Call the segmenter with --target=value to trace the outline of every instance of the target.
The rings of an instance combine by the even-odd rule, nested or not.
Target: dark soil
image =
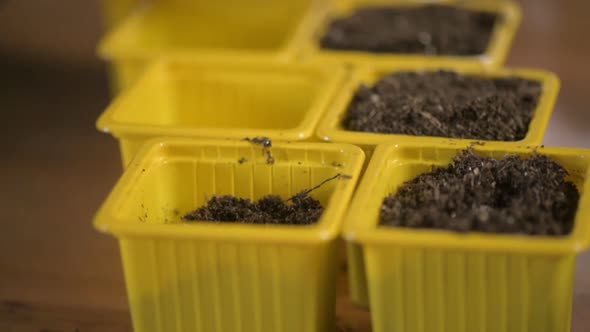
[[[211,221],[232,223],[272,224],[295,225],[307,225],[315,223],[318,221],[323,212],[323,208],[320,202],[306,195],[296,195],[289,202],[278,196],[271,195],[263,198],[255,202],[245,199],[229,196],[216,196],[209,200],[206,205],[184,216],[183,220],[188,222],[197,221]]]
[[[321,47],[325,49],[372,52],[381,53],[428,54],[437,55],[462,55],[466,56],[484,54],[489,43],[497,17],[494,13],[477,12],[456,7],[440,5],[423,6],[402,8],[370,7],[360,9],[351,16],[332,21],[325,36],[320,41]]]
[[[321,216],[324,209],[320,202],[309,195],[329,182],[340,179],[349,180],[352,176],[339,173],[332,177],[326,179],[317,185],[309,189],[302,191],[291,197],[285,200],[276,195],[268,195],[255,202],[249,200],[228,195],[222,196],[215,196],[204,206],[184,216],[183,220],[187,222],[198,221],[207,221],[237,223],[268,224],[301,225],[309,225],[317,222]]]
[[[544,156],[536,154],[526,160],[513,155],[498,159],[480,157],[469,151],[460,154],[448,168],[436,168],[432,172],[419,176],[400,187],[397,193],[385,198],[381,210],[381,225],[386,226],[451,230],[461,232],[473,231],[491,233],[511,233],[556,236],[569,234],[572,230],[580,194],[574,184],[566,180],[568,173],[563,167]]]
[[[362,85],[358,89],[343,121],[344,128],[351,131],[422,136],[430,136],[501,141],[517,141],[525,137],[542,91],[541,83],[513,77],[509,78],[488,78],[462,75],[451,71],[435,71],[422,73],[412,72],[397,72],[382,79],[372,88]]]

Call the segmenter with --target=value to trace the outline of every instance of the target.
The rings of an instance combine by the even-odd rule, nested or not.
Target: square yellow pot
[[[345,240],[362,245],[364,255],[374,332],[404,331],[491,331],[556,332],[569,331],[570,327],[576,254],[587,249],[590,243],[590,180],[589,175],[590,151],[577,149],[541,148],[536,152],[546,155],[566,168],[581,194],[573,232],[565,237],[535,237],[516,235],[500,235],[477,233],[460,234],[445,231],[379,227],[379,212],[384,198],[398,189],[403,183],[431,170],[432,165],[445,166],[461,151],[469,147],[468,143],[438,144],[405,143],[381,145],[377,148],[349,210],[344,232]],[[534,153],[534,149],[499,143],[473,147],[476,153],[483,156],[500,158],[507,154],[529,156]]]
[[[398,0],[336,0],[325,6],[323,10],[317,12],[321,14],[310,17],[310,25],[311,29],[307,30],[307,37],[300,51],[302,58],[325,63],[345,63],[357,65],[375,64],[390,65],[394,64],[401,60],[413,59],[422,62],[427,62],[438,59],[449,60],[458,60],[468,63],[477,63],[492,67],[501,66],[504,62],[510,50],[512,42],[520,24],[521,18],[521,9],[515,2],[503,0],[493,1],[470,1],[452,0],[430,1]],[[475,56],[437,56],[410,54],[378,54],[369,52],[322,49],[319,42],[326,33],[331,21],[337,18],[349,16],[361,7],[382,6],[400,7],[419,6],[431,3],[443,3],[473,10],[497,13],[499,17],[493,31],[489,46],[484,54]]]
[[[329,142],[348,143],[363,147],[368,161],[373,153],[374,148],[379,144],[391,142],[400,143],[412,143],[417,142],[429,144],[435,144],[447,142],[493,142],[489,141],[466,139],[454,139],[441,137],[419,136],[359,132],[345,130],[342,126],[342,122],[360,84],[372,86],[386,75],[401,71],[430,71],[443,69],[452,70],[464,74],[494,78],[514,76],[539,82],[542,86],[542,93],[533,117],[527,134],[523,140],[506,143],[522,146],[533,146],[542,144],[546,129],[550,120],[559,91],[560,85],[559,79],[552,73],[540,70],[509,68],[489,68],[480,64],[449,60],[440,60],[425,62],[418,60],[407,59],[399,62],[394,66],[386,65],[363,66],[355,69],[339,91],[318,126],[317,133],[319,139]],[[351,243],[346,244],[349,260],[349,279],[351,283],[351,299],[359,305],[368,306],[368,297],[364,279],[363,257],[360,247]]]
[[[295,54],[294,52],[309,25],[307,21],[314,18],[318,0],[281,1],[265,0],[190,1],[164,0],[141,5],[113,29],[99,44],[99,55],[114,65],[116,89],[121,90],[130,86],[141,74],[149,63],[161,56],[180,55],[190,55],[198,57],[210,55],[220,58],[239,58],[252,57],[268,61],[285,62],[290,61]]]
[[[349,145],[310,143],[273,143],[272,152],[277,162],[269,166],[259,147],[243,141],[170,139],[157,139],[147,143],[124,174],[95,217],[95,228],[117,236],[120,244],[127,290],[135,331],[150,332],[186,331],[205,332],[259,331],[264,332],[322,332],[334,327],[334,319],[337,249],[342,222],[364,161],[362,149]],[[204,204],[214,195],[233,195],[254,200],[270,194],[278,195],[285,199],[338,174],[350,175],[328,182],[310,194],[326,208],[317,224],[307,226],[238,224],[206,222],[181,223],[181,216]]]
[[[97,123],[99,130],[110,133],[119,139],[124,165],[128,165],[142,143],[148,139],[160,136],[229,139],[240,139],[263,136],[282,141],[300,141],[313,139],[317,123],[343,80],[344,74],[342,69],[316,65],[298,65],[270,64],[263,61],[214,62],[197,60],[190,57],[164,59],[154,64],[134,87],[119,96],[100,117]]]
[[[336,96],[318,126],[317,135],[323,141],[349,143],[362,146],[369,150],[380,144],[391,142],[403,143],[408,142],[435,143],[452,140],[445,137],[419,136],[358,132],[347,130],[342,126],[342,122],[358,88],[362,84],[373,86],[384,77],[397,72],[408,71],[421,72],[441,70],[451,70],[466,75],[493,78],[512,77],[512,76],[539,82],[542,87],[542,94],[539,100],[525,138],[519,141],[509,142],[519,145],[541,145],[559,92],[560,83],[558,77],[552,73],[542,70],[515,68],[489,68],[474,64],[468,64],[457,61],[449,61],[441,60],[425,63],[415,60],[407,60],[391,66],[365,66],[354,70]],[[493,142],[484,140],[468,139],[452,139],[457,141],[466,141]]]

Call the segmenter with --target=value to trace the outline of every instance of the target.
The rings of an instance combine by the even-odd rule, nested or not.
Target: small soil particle
[[[436,168],[432,172],[421,175],[401,186],[396,193],[384,199],[380,214],[380,225],[385,226],[452,230],[460,232],[473,231],[491,233],[512,233],[532,235],[559,236],[569,234],[572,230],[580,195],[575,185],[567,180],[568,172],[561,166],[545,156],[535,154],[526,160],[514,155],[508,155],[501,159],[486,158],[475,155],[472,151],[468,150],[459,155],[448,168]]]
[[[523,139],[526,135],[542,92],[541,83],[513,77],[492,79],[488,78],[462,75],[451,71],[434,71],[432,72],[398,72],[381,79],[374,87],[360,86],[349,107],[343,122],[344,128],[350,131],[421,136],[431,136],[455,138],[503,141],[515,141]]]
[[[239,164],[243,164],[247,162],[248,160],[245,158],[243,157],[239,159],[238,162]]]
[[[271,149],[269,149],[265,151],[265,152],[267,156],[267,161],[266,159],[267,164],[271,165],[275,163],[275,159],[272,154],[270,150]]]
[[[378,53],[420,54],[473,56],[485,53],[490,41],[493,29],[498,17],[492,13],[473,11],[457,7],[441,5],[426,5],[405,8],[377,7],[371,7],[361,8],[348,17],[336,19],[330,23],[327,32],[320,42],[320,46],[324,49],[373,52]]]
[[[272,141],[270,138],[266,137],[256,137],[252,138],[247,138],[243,139],[255,145],[259,145],[262,146],[262,154],[266,156],[266,160],[267,164],[271,165],[275,163],[275,159],[272,154],[271,150],[272,146]]]

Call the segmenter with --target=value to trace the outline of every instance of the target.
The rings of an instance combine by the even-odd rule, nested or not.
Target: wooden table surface
[[[94,130],[94,121],[109,100],[105,70],[98,64],[84,67],[15,58],[0,49],[0,67],[2,71],[0,82],[0,100],[3,122],[1,135],[3,146],[0,180],[1,223],[4,228],[0,230],[0,331],[90,332],[97,331],[122,332],[131,331],[131,327],[118,248],[115,239],[96,233],[90,225],[93,214],[116,180],[121,171],[117,145],[113,139]],[[525,17],[509,60],[510,65],[538,67],[555,71],[562,78],[562,90],[546,141],[548,145],[590,147],[589,66],[590,51],[588,14],[590,10],[589,1],[523,0]],[[579,257],[574,300],[573,332],[590,331],[590,254]],[[342,323],[359,331],[370,331],[369,313],[348,303],[344,278],[340,283],[341,294],[338,300],[338,314]]]

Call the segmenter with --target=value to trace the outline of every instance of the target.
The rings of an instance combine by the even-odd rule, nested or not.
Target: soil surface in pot
[[[343,128],[351,131],[390,134],[396,134],[501,141],[516,141],[524,139],[526,135],[542,92],[541,83],[515,77],[501,78],[490,78],[464,75],[451,71],[442,71],[426,72],[397,72],[383,78],[372,87],[361,85],[355,95],[343,120]]]
[[[307,195],[296,195],[288,201],[274,195],[270,195],[253,202],[251,200],[230,196],[216,196],[210,199],[205,206],[187,214],[183,218],[184,222],[205,221],[235,223],[268,224],[299,225],[309,225],[317,222],[323,213],[323,207],[319,201]]]
[[[382,226],[437,229],[443,229],[461,232],[473,231],[491,233],[518,233],[523,234],[556,236],[569,234],[572,229],[580,195],[575,185],[566,180],[568,173],[565,169],[545,156],[536,154],[526,159],[513,155],[508,155],[500,159],[480,157],[468,150],[456,157],[451,165],[445,168],[435,168],[432,172],[421,175],[401,186],[396,193],[384,199],[380,214],[380,222]]]
[[[320,46],[324,49],[373,52],[378,53],[392,53],[446,55],[459,55],[466,56],[484,54],[488,46],[497,18],[497,14],[486,12],[479,12],[452,6],[438,5],[429,5],[425,6],[393,8],[389,7],[368,7],[359,9],[350,16],[333,20],[329,25],[327,32],[320,42]]]

